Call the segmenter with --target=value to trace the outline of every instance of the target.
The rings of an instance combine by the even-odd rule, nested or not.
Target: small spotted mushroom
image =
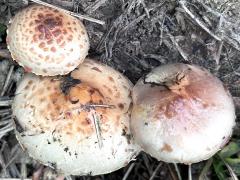
[[[88,53],[89,45],[89,39],[85,28],[81,21],[76,18],[62,12],[58,10],[40,5],[31,5],[17,13],[10,22],[7,32],[7,43],[13,59],[17,61],[26,71],[45,76],[63,75],[68,73],[77,67],[84,60]]]
[[[205,69],[194,65],[180,64],[162,65],[154,69],[144,77],[139,80],[133,89],[133,110],[131,118],[131,129],[135,140],[143,149],[143,150],[159,160],[162,160],[166,162],[191,164],[197,162],[207,159],[221,149],[228,141],[232,133],[232,130],[235,124],[235,112],[232,98],[229,92],[223,85],[220,80],[215,77]]]
[[[31,74],[26,74],[17,89],[13,105],[13,113],[15,117],[16,133],[17,139],[30,156],[46,165],[56,169],[63,174],[80,175],[95,175],[109,173],[118,169],[126,165],[135,157],[138,152],[138,146],[133,143],[129,128],[129,123],[132,100],[130,94],[132,87],[131,82],[118,72],[109,67],[88,59],[68,76],[61,79],[50,77],[41,77]]]

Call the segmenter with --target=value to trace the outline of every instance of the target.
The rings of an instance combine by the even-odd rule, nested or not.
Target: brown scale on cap
[[[18,12],[11,22],[8,29],[7,44],[14,60],[18,61],[19,64],[25,67],[29,67],[33,73],[40,75],[48,75],[52,76],[54,75],[65,74],[71,71],[80,63],[85,59],[89,48],[89,44],[87,32],[81,22],[77,19],[60,11],[47,7],[39,5],[32,5]],[[66,66],[66,64],[70,64],[72,66]]]
[[[173,150],[171,146],[166,143],[165,142],[163,147],[162,147],[160,151],[172,152]]]
[[[47,78],[41,83],[44,87],[43,88],[39,87],[37,91],[33,91],[32,95],[29,97],[30,102],[32,98],[37,98],[36,101],[43,105],[37,108],[40,116],[43,116],[44,119],[49,119],[52,123],[60,121],[62,122],[58,126],[61,130],[64,133],[71,136],[77,133],[81,133],[83,139],[95,133],[94,124],[91,114],[96,113],[100,117],[102,130],[104,133],[104,130],[108,131],[110,128],[105,128],[105,124],[107,126],[109,119],[112,113],[110,111],[113,107],[109,109],[104,107],[95,107],[90,105],[97,105],[108,104],[99,90],[92,87],[85,83],[81,83],[75,86],[70,88],[69,92],[67,95],[62,92],[60,88],[60,81],[51,78]],[[49,122],[38,122],[38,124],[33,123],[32,126],[42,126],[41,130],[44,131],[51,128]],[[25,87],[24,90],[29,91],[34,85],[32,80],[30,80]],[[118,125],[119,117],[116,113],[115,120],[111,119],[113,121]],[[32,105],[27,103],[25,109]],[[34,109],[37,107],[29,107]],[[40,93],[43,96],[39,96]]]

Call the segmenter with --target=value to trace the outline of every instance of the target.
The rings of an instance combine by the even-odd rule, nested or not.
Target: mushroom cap
[[[133,143],[129,128],[130,113],[132,100],[130,95],[132,88],[131,82],[118,72],[109,67],[88,59],[70,74],[74,81],[79,80],[72,87],[68,86],[73,80],[64,81],[51,77],[41,77],[31,74],[27,74],[23,79],[17,89],[15,98],[13,104],[13,113],[15,117],[16,133],[17,139],[30,156],[46,165],[53,167],[62,173],[74,175],[95,175],[108,173],[116,170],[128,164],[137,154],[139,150],[138,146]]]
[[[88,53],[89,45],[89,39],[85,28],[81,21],[76,18],[62,12],[58,10],[40,5],[31,5],[17,13],[11,21],[7,31],[7,43],[13,59],[17,61],[20,65],[24,67],[26,71],[45,76],[63,75],[68,73],[77,67],[84,60]]]
[[[143,149],[143,150],[159,160],[162,160],[166,162],[191,164],[197,162],[207,159],[217,152],[223,146],[228,142],[235,124],[235,112],[232,98],[228,91],[218,79],[211,74],[205,69],[194,65],[180,64],[170,64],[161,66],[154,69],[147,75],[139,80],[133,89],[133,111],[131,117],[131,128],[133,136],[136,141]]]

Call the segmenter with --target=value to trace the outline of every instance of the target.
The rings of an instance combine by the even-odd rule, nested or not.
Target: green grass
[[[240,176],[240,141],[231,141],[228,145],[215,156],[214,155],[213,164],[213,168],[219,180],[226,180],[228,177],[236,175],[236,176]]]

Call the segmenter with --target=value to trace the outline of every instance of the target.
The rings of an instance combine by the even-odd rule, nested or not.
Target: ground
[[[200,65],[206,68],[222,80],[232,95],[236,106],[237,122],[232,139],[226,148],[210,160],[192,165],[193,179],[225,179],[240,175],[239,161],[240,143],[240,126],[238,122],[240,118],[240,48],[239,19],[240,2],[232,0],[194,0],[189,3],[185,1],[169,0],[87,0],[77,0],[73,2],[65,0],[49,0],[48,2],[55,4],[63,8],[104,21],[105,25],[83,20],[89,34],[91,46],[89,56],[113,67],[123,73],[134,83],[143,75],[155,67],[163,64],[181,62]],[[5,31],[9,20],[17,11],[31,3],[26,0],[0,0],[0,87],[1,91],[0,104],[0,162],[1,170],[0,177],[14,178],[31,177],[41,166],[23,153],[15,138],[11,116],[11,103],[16,87],[16,83],[20,80],[24,70],[11,60],[7,51],[5,39],[6,35]],[[174,179],[188,179],[188,167],[184,165],[175,165],[157,161],[145,153],[141,153],[136,160],[124,168],[110,174],[94,177],[67,177],[67,179],[140,179]],[[45,175],[42,179],[47,179],[47,174],[52,173],[49,169],[45,169]]]

